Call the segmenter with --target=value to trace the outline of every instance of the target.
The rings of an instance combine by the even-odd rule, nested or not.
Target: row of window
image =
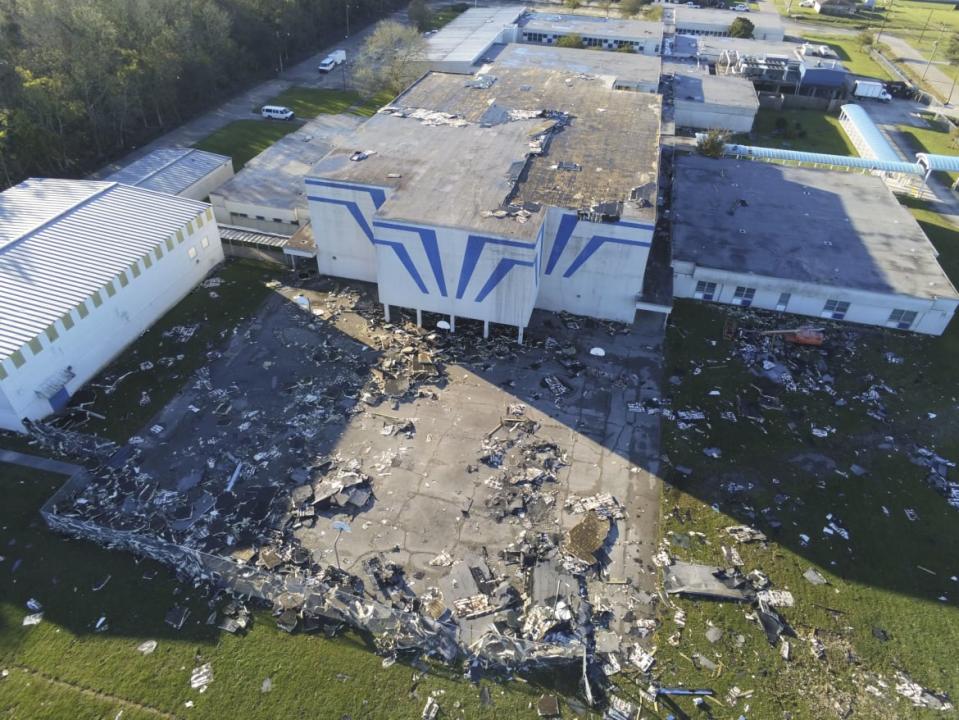
[[[300,222],[297,220],[285,220],[281,218],[272,218],[273,223],[281,223],[298,226]],[[251,217],[247,213],[231,212],[231,216],[241,218],[247,218]],[[254,218],[259,221],[266,221],[267,217],[258,215]]]
[[[834,299],[827,299],[819,316],[824,318],[836,320],[844,320],[850,308],[850,302]],[[917,311],[894,309],[886,322],[886,326],[905,330],[911,328],[918,315]],[[750,308],[755,297],[756,289],[744,286],[737,286],[733,295],[732,304]],[[715,300],[717,291],[717,282],[698,281],[694,293],[694,298],[710,301]],[[791,299],[791,293],[782,292],[775,306],[777,311],[786,311]]]
[[[93,292],[88,300],[79,302],[75,308],[77,316],[81,320],[89,316],[91,309],[87,302],[91,304],[93,309],[99,308],[107,298],[115,297],[119,289],[127,287],[131,280],[139,277],[144,270],[151,268],[153,264],[164,256],[164,245],[167,251],[173,251],[175,245],[183,243],[186,239],[182,230],[176,230],[175,238],[167,237],[163,246],[159,245],[140,259],[132,263],[127,270],[120,271],[114,280],[109,281],[99,290]],[[58,320],[45,329],[44,334],[50,343],[56,342],[62,332],[70,331],[77,324],[72,311],[68,311]],[[18,369],[26,363],[27,358],[22,348],[11,354],[10,359],[14,367]],[[33,356],[39,355],[44,348],[39,335],[26,342]],[[204,225],[204,214],[199,214],[195,221],[190,221],[187,225],[187,236],[195,233],[194,222],[197,230]],[[191,259],[197,258],[196,246],[191,246],[187,252]],[[0,380],[7,378],[7,371],[0,361]],[[205,250],[209,245],[209,239],[205,236],[201,240],[201,245]],[[206,213],[206,220],[212,221],[212,211],[208,209]],[[142,271],[140,265],[141,261],[143,265]]]
[[[683,29],[677,28],[676,34],[721,37],[728,37],[729,34],[728,30],[709,30],[687,29]]]
[[[636,41],[608,40],[601,38],[583,37],[583,44],[587,47],[600,47],[611,49],[630,47],[639,52],[645,47],[644,43]],[[556,42],[563,35],[556,35],[533,32],[524,32],[523,37],[525,42],[551,44]],[[659,46],[656,45],[654,52],[659,53]]]

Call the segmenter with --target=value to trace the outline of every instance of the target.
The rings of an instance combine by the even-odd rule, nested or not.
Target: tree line
[[[395,0],[68,0],[0,0],[0,190],[31,176],[80,176],[218,102],[225,96],[345,36],[371,20],[385,16],[400,3]]]

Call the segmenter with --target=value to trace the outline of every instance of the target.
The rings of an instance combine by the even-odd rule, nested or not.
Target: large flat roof
[[[711,25],[724,28],[729,26],[736,17],[743,17],[749,20],[757,29],[764,28],[773,28],[782,29],[783,25],[780,15],[776,13],[751,11],[747,13],[743,13],[730,10],[714,8],[691,8],[680,5],[675,8],[675,23],[678,33],[683,26]]]
[[[307,204],[303,187],[303,180],[309,173],[314,164],[323,158],[330,150],[336,139],[353,131],[363,121],[359,117],[345,114],[335,116],[323,115],[308,122],[296,131],[285,136],[251,160],[235,176],[210,194],[231,202],[249,204],[264,207],[306,210]]]
[[[205,203],[112,182],[51,179],[31,179],[0,193],[0,309],[0,359],[5,359],[138,260],[208,207]]]
[[[616,81],[632,83],[643,82],[658,85],[663,60],[658,56],[651,56],[638,53],[626,53],[558,47],[550,45],[520,44],[509,44],[496,58],[491,73],[495,75],[500,68],[535,68],[565,72],[571,74],[591,75],[604,79],[611,88]]]
[[[427,59],[432,62],[459,62],[474,63],[498,37],[502,30],[515,24],[525,7],[520,5],[494,7],[472,8],[461,14],[437,32],[427,39]]]
[[[515,200],[572,209],[583,209],[599,203],[633,200],[623,209],[626,215],[654,219],[657,187],[661,98],[654,94],[611,89],[602,80],[566,71],[502,67],[485,76],[487,87],[471,87],[480,84],[454,74],[430,73],[396,99],[393,105],[407,112],[423,108],[455,115],[467,122],[501,127],[512,118],[539,115],[561,120],[558,129],[550,135],[544,154],[533,156],[515,188]]]
[[[792,60],[798,60],[797,51],[802,47],[801,43],[767,41],[751,39],[698,35],[700,36],[679,36],[677,40],[688,38],[695,44],[692,54],[707,58],[720,57],[724,51],[729,51],[735,59],[735,53],[746,57],[785,56]]]
[[[220,167],[232,161],[230,157],[191,148],[162,148],[153,151],[109,176],[106,180],[176,195],[184,191]]]
[[[524,31],[566,34],[576,34],[587,37],[627,40],[642,40],[652,38],[661,39],[663,34],[663,24],[659,22],[636,20],[606,18],[593,16],[538,12],[525,14],[520,23]]]
[[[729,159],[717,160],[695,155],[678,157],[674,171],[672,215],[674,260],[691,262],[702,267],[843,288],[927,298],[959,296],[939,264],[936,251],[911,214],[897,202],[880,178],[871,175],[792,167],[777,164]]]
[[[341,145],[315,166],[311,175],[322,179],[393,188],[390,197],[378,210],[378,217],[415,223],[481,230],[502,236],[533,238],[539,229],[540,222],[519,223],[512,219],[493,217],[492,213],[502,207],[514,188],[516,167],[524,164],[531,139],[553,124],[549,119],[526,119],[485,128],[477,124],[429,124],[409,118],[379,113],[360,128]],[[364,160],[350,160],[351,155],[359,149],[369,154]]]
[[[707,72],[697,72],[694,67],[687,67],[674,73],[673,93],[676,102],[684,101],[704,104],[758,109],[759,101],[755,87],[750,80],[737,75],[712,75]]]

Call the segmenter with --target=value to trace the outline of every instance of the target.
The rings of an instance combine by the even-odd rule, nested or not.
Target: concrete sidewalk
[[[77,465],[46,458],[31,455],[14,451],[0,449],[0,464],[14,464],[44,472],[56,473],[70,476],[82,468]],[[2,474],[2,469],[0,469],[0,474]]]

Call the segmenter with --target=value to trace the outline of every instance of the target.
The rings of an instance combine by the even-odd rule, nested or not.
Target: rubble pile
[[[248,598],[269,606],[279,628],[292,633],[348,625],[371,633],[381,654],[414,653],[452,662],[465,657],[473,669],[586,664],[590,678],[601,680],[644,652],[641,644],[655,626],[627,581],[618,586],[619,606],[603,596],[610,549],[622,535],[627,509],[613,493],[569,495],[564,480],[573,463],[568,450],[542,431],[541,422],[523,402],[505,402],[497,424],[473,445],[474,455],[460,458],[465,492],[453,510],[462,518],[495,527],[503,543],[472,553],[440,551],[421,563],[399,562],[400,545],[342,556],[341,538],[360,529],[390,533],[387,520],[367,520],[373,510],[394,503],[407,488],[394,478],[417,460],[410,455],[413,442],[431,442],[408,407],[437,400],[449,383],[448,366],[482,373],[526,363],[542,381],[521,390],[534,400],[559,409],[576,400],[578,377],[635,393],[639,377],[606,361],[593,342],[578,349],[567,337],[580,329],[580,319],[565,314],[549,320],[544,338],[518,345],[511,331],[480,340],[478,327],[448,331],[418,327],[410,316],[394,308],[393,322],[384,321],[381,308],[358,291],[342,286],[321,295],[275,285],[287,300],[238,329],[228,347],[215,353],[174,400],[122,449],[94,447],[100,459],[62,488],[44,507],[45,520],[56,530],[163,561],[184,575],[229,590],[230,598],[209,620],[227,633],[243,632],[250,624]],[[173,608],[166,621],[180,629],[190,619],[185,609]],[[348,451],[338,442],[351,428],[366,435]],[[46,442],[67,445],[72,435],[45,430]],[[624,605],[631,608],[626,635],[615,628]],[[619,324],[591,324],[611,336],[625,332]],[[86,441],[72,440],[80,453]]]

